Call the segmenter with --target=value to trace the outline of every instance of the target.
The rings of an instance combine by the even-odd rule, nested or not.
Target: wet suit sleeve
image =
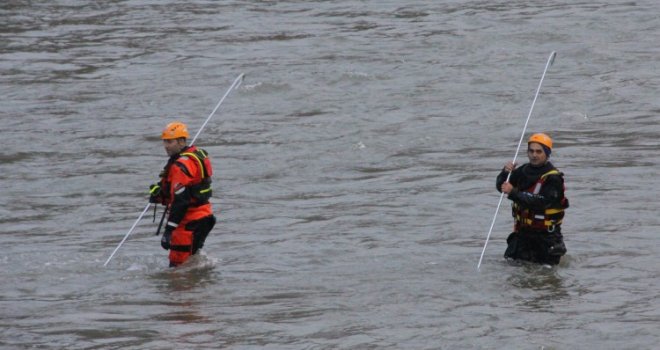
[[[553,207],[560,207],[561,198],[563,197],[563,177],[555,175],[551,175],[547,177],[539,194],[535,194],[527,192],[523,192],[515,188],[509,193],[508,198],[522,206],[537,211],[541,211]]]
[[[188,186],[192,178],[188,170],[185,165],[179,162],[175,162],[171,169],[171,190],[173,198],[170,208],[170,214],[168,218],[167,227],[173,229],[177,227],[187,212],[191,199],[190,192]]]
[[[499,175],[497,176],[496,183],[496,188],[500,193],[501,191],[501,186],[506,180],[508,176],[508,172],[503,168]],[[519,169],[521,168],[516,168],[512,173],[510,179],[509,177],[509,181],[514,187],[517,185],[519,176]]]

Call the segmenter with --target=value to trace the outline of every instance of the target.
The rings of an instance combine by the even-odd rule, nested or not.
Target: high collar
[[[193,146],[189,146],[187,145],[183,147],[180,152],[170,157],[169,161],[172,162],[179,158],[181,156],[181,152],[182,153],[189,151],[193,148]]]
[[[545,161],[547,162],[542,165],[538,166],[533,166],[529,163],[524,167],[523,172],[527,177],[538,177],[555,168],[554,167],[553,164],[549,161]]]

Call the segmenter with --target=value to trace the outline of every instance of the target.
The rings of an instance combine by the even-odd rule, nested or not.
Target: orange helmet
[[[164,129],[162,133],[162,139],[164,140],[169,139],[188,138],[189,136],[187,127],[184,123],[176,121],[177,122],[172,122],[167,125]]]
[[[552,150],[553,144],[552,139],[547,135],[543,133],[538,133],[531,135],[531,136],[528,141],[528,144],[533,142],[538,143]]]

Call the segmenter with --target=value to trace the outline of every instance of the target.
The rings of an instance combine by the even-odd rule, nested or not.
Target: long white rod
[[[550,55],[545,66],[543,73],[538,85],[535,95],[521,134],[515,154],[513,158],[513,164],[515,164],[520,148],[522,144],[529,121],[535,104],[539,95],[540,90],[548,68],[552,65],[556,56],[556,52],[554,50]],[[497,207],[491,223],[489,231],[478,263],[477,269],[479,269],[481,265],[487,245],[493,229],[502,201],[503,201],[504,193],[501,193]],[[509,181],[511,175],[510,171],[505,182]]]
[[[200,134],[203,129],[224,101],[231,91],[241,85],[244,75],[242,72],[234,81],[215,107],[211,113],[207,118],[194,137],[190,144],[191,146]],[[147,203],[144,209],[132,226],[118,245],[103,265],[104,267],[108,264],[115,254],[127,239],[149,208],[152,203]]]

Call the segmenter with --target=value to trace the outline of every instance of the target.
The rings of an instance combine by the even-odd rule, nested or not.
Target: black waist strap
[[[170,245],[170,250],[181,252],[191,252],[192,250],[192,245],[172,245],[171,247]]]
[[[208,204],[209,204],[209,201],[204,201],[202,202],[195,202],[190,204],[189,207],[195,208],[198,207]]]

